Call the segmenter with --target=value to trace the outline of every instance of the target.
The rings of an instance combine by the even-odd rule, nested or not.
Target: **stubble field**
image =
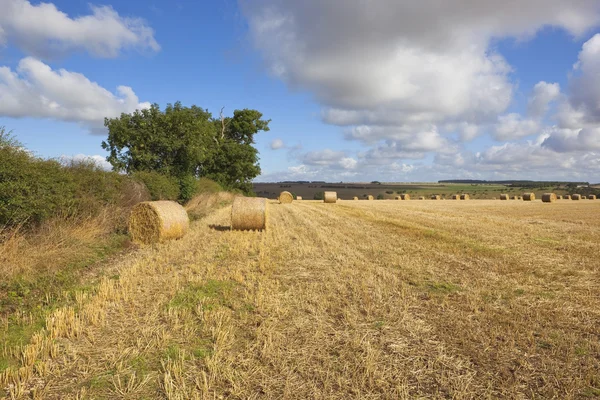
[[[594,398],[600,395],[600,201],[560,201],[554,204],[514,201],[341,201],[334,205],[308,200],[285,205],[270,203],[268,229],[264,232],[228,231],[230,208],[224,208],[192,224],[191,232],[181,240],[136,250],[106,269],[111,272],[94,291],[80,294],[76,307],[54,312],[45,329],[23,353],[20,373],[5,373],[6,395],[51,399],[156,398],[181,399],[277,399],[548,398]]]

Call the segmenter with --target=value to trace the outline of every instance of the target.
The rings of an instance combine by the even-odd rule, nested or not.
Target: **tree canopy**
[[[190,177],[206,177],[219,182],[223,187],[251,192],[251,180],[260,174],[260,170],[258,152],[254,146],[254,136],[260,131],[268,131],[269,120],[263,120],[261,112],[251,109],[235,110],[232,117],[213,118],[211,113],[194,105],[186,108],[179,103],[168,104],[163,112],[156,103],[148,109],[138,110],[131,114],[123,114],[117,118],[105,119],[105,125],[108,129],[108,139],[101,144],[110,153],[107,159],[117,171],[123,171],[129,174],[141,171],[153,171],[176,177],[183,183]]]

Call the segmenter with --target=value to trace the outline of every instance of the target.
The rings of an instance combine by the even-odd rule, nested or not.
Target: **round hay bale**
[[[231,218],[231,229],[236,230],[262,230],[266,229],[267,217],[267,199],[263,198],[240,197],[235,198],[232,205]]]
[[[424,196],[420,196],[419,199],[420,200],[425,200],[425,197]]]
[[[374,197],[372,195],[368,195],[367,200],[374,200]]]
[[[401,199],[404,200],[410,200],[410,195],[408,194],[401,194]]]
[[[359,200],[359,199],[356,195],[355,197],[354,195],[353,200]]]
[[[393,199],[397,200],[401,200],[402,199],[401,196],[395,196],[395,198]]]
[[[535,193],[524,193],[523,196],[523,200],[526,201],[531,201],[535,200]]]
[[[289,204],[293,202],[293,194],[287,191],[282,191],[284,192],[281,192],[278,199],[281,205],[282,204]]]
[[[185,208],[178,203],[173,201],[148,201],[139,203],[133,207],[130,215],[128,227],[130,233],[133,241],[139,243],[148,244],[162,242],[171,239],[178,239],[184,236],[189,227],[189,218]]]
[[[511,200],[518,200],[518,196],[513,196],[512,195]]]
[[[563,196],[559,195],[557,196],[557,200],[562,200],[563,198]]]
[[[557,197],[555,193],[544,193],[542,197],[542,202],[549,203],[555,202],[557,199]]]
[[[509,200],[509,195],[507,194],[501,194],[500,196],[500,200]]]
[[[296,200],[303,200],[302,196],[296,196]]]
[[[460,195],[456,194],[455,194],[453,195],[452,195],[451,199],[454,200],[460,200]]]
[[[584,195],[580,198],[583,199],[587,199],[587,196]]]
[[[431,200],[441,200],[441,196],[437,195],[432,195],[431,198]]]
[[[324,194],[324,203],[336,203],[337,199],[337,192],[331,191],[325,191]]]
[[[597,196],[596,198],[596,195],[589,195],[587,196],[589,200],[596,200]]]
[[[568,200],[569,200],[571,199],[571,195],[565,195],[564,194],[563,199]]]
[[[469,194],[462,194],[460,197],[461,200],[470,200],[470,198]]]
[[[571,197],[572,200],[581,200],[581,195],[579,194],[573,194]]]

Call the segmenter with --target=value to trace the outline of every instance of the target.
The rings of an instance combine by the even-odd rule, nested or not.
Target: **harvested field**
[[[191,223],[188,234],[180,240],[144,247],[125,255],[112,268],[119,272],[95,289],[78,295],[78,309],[57,310],[47,328],[52,332],[41,336],[23,359],[27,367],[9,391],[45,399],[82,398],[225,399],[356,399],[456,398],[460,399],[593,398],[600,392],[600,268],[596,260],[600,250],[600,219],[588,217],[600,213],[600,202],[557,202],[550,208],[539,202],[478,201],[340,202],[334,207],[321,201],[303,201],[286,208],[270,203],[267,231],[235,231],[218,228],[230,226],[231,206]]]

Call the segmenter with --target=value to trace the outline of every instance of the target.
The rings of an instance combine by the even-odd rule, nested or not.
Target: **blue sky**
[[[236,108],[255,108],[271,119],[271,130],[257,135],[263,173],[257,180],[270,181],[305,179],[344,181],[434,181],[453,178],[496,179],[548,179],[600,181],[600,34],[600,4],[596,1],[527,0],[507,2],[457,0],[453,2],[380,0],[367,6],[360,0],[305,0],[248,0],[151,2],[139,1],[96,3],[54,0],[51,4],[22,0],[0,0],[0,80],[0,122],[32,150],[43,157],[106,157],[100,145],[106,135],[101,120],[156,103],[163,106],[176,101],[209,109],[215,116],[223,106],[229,115]]]

